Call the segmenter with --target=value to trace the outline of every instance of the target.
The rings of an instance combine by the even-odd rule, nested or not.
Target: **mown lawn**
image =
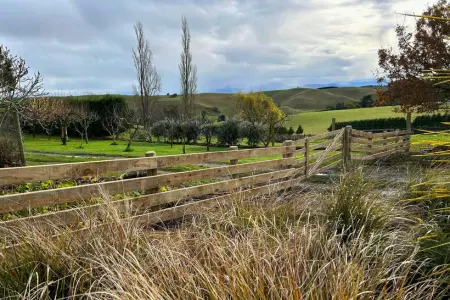
[[[144,157],[147,151],[155,151],[158,156],[173,155],[182,154],[182,145],[173,145],[172,149],[169,144],[157,143],[133,142],[132,147],[133,151],[129,152],[123,152],[127,144],[125,141],[117,141],[118,145],[111,145],[111,140],[92,140],[87,144],[83,144],[83,148],[80,148],[80,140],[76,138],[69,138],[69,142],[66,146],[62,145],[60,140],[56,137],[52,137],[49,139],[46,137],[38,137],[34,139],[29,135],[25,135],[24,140],[26,152],[34,152],[45,153],[62,154],[70,156],[73,155],[100,156],[123,157]],[[199,145],[187,145],[186,148],[187,153],[192,153],[205,152],[207,147]],[[222,151],[227,148],[211,147],[209,151]]]
[[[76,162],[93,161],[122,157],[144,157],[146,151],[155,151],[157,156],[176,155],[182,154],[182,145],[173,145],[172,149],[169,144],[161,143],[152,143],[138,142],[132,144],[133,152],[124,152],[127,143],[123,141],[118,141],[118,145],[110,145],[112,140],[91,140],[88,144],[84,144],[83,148],[79,148],[80,144],[79,139],[74,138],[69,140],[67,145],[63,146],[58,138],[38,137],[34,139],[29,135],[25,135],[25,146],[27,165],[33,165]],[[239,160],[239,163],[245,163],[262,161],[282,158],[282,155],[267,155],[269,156],[253,157]],[[187,153],[195,153],[206,152],[206,147],[198,145],[186,145]],[[210,151],[227,151],[228,147],[210,147]],[[298,154],[296,158],[302,158],[304,154]],[[282,146],[280,142],[275,146]],[[225,161],[222,163],[229,163],[229,161]]]

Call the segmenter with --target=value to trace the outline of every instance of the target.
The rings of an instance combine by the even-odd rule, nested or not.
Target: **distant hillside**
[[[267,95],[273,98],[275,102],[283,107],[288,107],[293,112],[318,111],[325,110],[328,105],[335,105],[339,102],[347,103],[351,101],[359,101],[364,95],[376,95],[375,87],[336,87],[331,88],[297,88],[285,90],[262,91]],[[196,96],[197,105],[196,110],[199,113],[204,110],[211,115],[217,115],[222,114],[229,115],[233,114],[233,109],[235,108],[235,104],[232,93],[201,93]],[[167,96],[161,96],[158,105],[162,107],[181,104],[181,96],[171,98]],[[133,106],[134,96],[125,96]]]
[[[281,105],[304,111],[316,111],[325,110],[328,105],[335,105],[339,102],[347,103],[351,101],[359,101],[363,96],[368,95],[376,96],[375,88],[367,87],[338,87],[336,88],[321,89],[299,88],[286,90],[270,91],[264,91],[267,95],[273,98],[276,103],[280,103]]]

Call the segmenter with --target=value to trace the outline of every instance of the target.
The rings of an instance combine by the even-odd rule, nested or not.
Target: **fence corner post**
[[[351,167],[351,140],[352,126],[346,126],[344,130],[345,130],[343,136],[343,164],[344,172],[350,171]]]
[[[147,176],[156,176],[157,174],[157,168],[147,169]],[[158,193],[159,189],[159,186],[157,186],[146,190],[146,194],[147,193],[151,194]],[[148,151],[145,153],[145,157],[154,157],[156,156],[156,152],[154,151]]]
[[[286,150],[282,156],[284,159],[287,158],[293,158],[295,155],[295,150],[287,149]],[[294,146],[294,142],[291,140],[287,140],[283,142],[283,146],[286,147],[290,147]],[[287,168],[293,167],[292,166],[292,164],[288,164],[284,167]]]
[[[237,165],[238,163],[238,159],[230,159],[230,165]],[[230,146],[229,149],[232,150],[238,150],[238,146]],[[238,174],[232,174],[232,177],[233,179],[238,178]]]

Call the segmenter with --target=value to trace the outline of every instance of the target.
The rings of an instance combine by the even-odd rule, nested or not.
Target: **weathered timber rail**
[[[350,167],[352,159],[368,160],[382,157],[397,152],[407,152],[409,148],[409,133],[401,131],[371,134],[348,127],[296,141],[285,141],[282,147],[274,147],[258,149],[225,151],[157,157],[153,152],[141,158],[122,159],[102,161],[0,169],[0,186],[46,180],[67,179],[131,171],[146,171],[147,176],[143,177],[63,188],[0,196],[0,214],[10,213],[66,203],[76,204],[73,208],[0,222],[0,235],[5,238],[19,226],[30,226],[39,225],[53,228],[61,226],[68,227],[83,225],[78,231],[87,230],[92,220],[101,225],[102,213],[107,207],[114,207],[124,220],[146,225],[179,218],[189,213],[202,210],[220,203],[229,203],[231,198],[235,196],[245,197],[265,194],[282,190],[295,186],[300,181],[331,168],[341,166],[345,168]],[[158,174],[158,169],[175,166],[228,161],[228,165],[198,170],[168,174]],[[90,199],[107,194],[112,196],[132,192],[137,190],[146,190],[146,194],[140,196],[98,203],[91,203]],[[163,192],[159,192],[160,186],[171,186],[210,178],[213,182]],[[263,157],[267,160],[248,163],[238,163],[241,159]],[[173,207],[161,209],[161,205]]]

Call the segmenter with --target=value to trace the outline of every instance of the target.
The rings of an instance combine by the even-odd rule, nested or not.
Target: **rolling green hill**
[[[375,87],[345,87],[341,88],[320,89],[302,88],[297,88],[285,90],[262,91],[267,95],[273,98],[275,102],[283,107],[291,108],[294,112],[317,111],[325,110],[328,105],[335,105],[339,102],[347,103],[351,101],[359,101],[364,95],[371,95],[375,98]],[[228,115],[232,115],[235,106],[235,102],[233,98],[233,94],[219,93],[202,93],[196,95],[197,106],[196,110],[199,114],[203,110],[209,114],[216,115],[223,114]],[[181,96],[171,98],[167,96],[162,96],[158,102],[159,106],[177,105],[181,105]],[[126,96],[130,101],[133,104],[133,96]]]
[[[323,89],[301,88],[297,88],[285,90],[262,91],[267,95],[272,97],[275,102],[283,107],[291,108],[292,112],[320,111],[325,110],[328,105],[335,105],[339,102],[347,103],[351,101],[359,101],[364,95],[371,95],[375,98],[375,87],[344,87],[340,88],[327,88]],[[228,115],[232,115],[235,106],[235,102],[233,98],[233,94],[223,93],[201,93],[196,95],[196,99],[197,105],[196,110],[199,115],[201,111],[206,111],[208,114],[215,115],[223,114]],[[177,106],[181,104],[181,97],[170,98],[169,96],[161,96],[158,102],[158,106],[163,107],[171,105]],[[137,107],[134,96],[124,96],[132,106]],[[79,98],[88,97],[94,97],[93,96],[82,96]]]
[[[300,88],[285,90],[265,91],[264,93],[269,96],[272,97],[275,102],[285,106],[304,111],[312,111],[325,110],[328,105],[335,105],[339,102],[347,103],[351,101],[359,101],[364,95],[372,95],[374,98],[376,94],[375,88],[367,87],[346,87],[342,88],[318,89]]]

